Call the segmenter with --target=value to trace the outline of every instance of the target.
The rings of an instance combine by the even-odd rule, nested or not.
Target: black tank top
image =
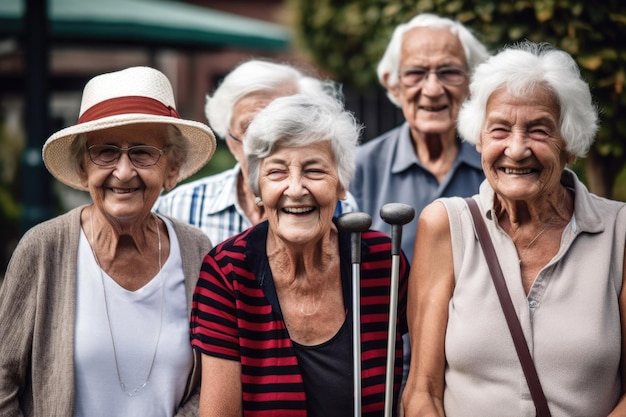
[[[293,342],[300,369],[303,377],[307,406],[307,417],[344,417],[353,415],[353,389],[352,320],[349,314],[336,335],[327,342],[314,346],[304,346]]]

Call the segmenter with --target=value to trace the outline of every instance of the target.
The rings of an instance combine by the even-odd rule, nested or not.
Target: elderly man
[[[412,260],[418,217],[424,207],[437,198],[451,196],[470,196],[476,193],[484,177],[479,155],[473,146],[461,141],[457,133],[456,126],[459,110],[469,91],[469,78],[475,67],[489,56],[485,47],[468,29],[458,22],[430,14],[419,14],[406,23],[397,26],[377,69],[379,80],[386,89],[389,99],[402,110],[405,120],[403,124],[362,145],[357,152],[356,172],[349,188],[360,209],[373,217],[372,229],[391,233],[391,227],[380,218],[379,211],[384,204],[392,202],[406,203],[416,210],[415,219],[405,226],[402,236],[402,251]],[[407,377],[410,358],[410,345],[408,335],[404,335],[404,381]]]
[[[456,132],[457,113],[469,91],[469,79],[474,67],[488,57],[487,49],[459,22],[429,14],[421,14],[396,28],[384,55],[378,66],[378,76],[390,100],[402,110],[405,120],[402,125],[362,145],[357,154],[355,175],[350,187],[360,209],[373,217],[372,228],[390,233],[391,229],[378,215],[383,204],[391,202],[405,203],[416,209],[416,217],[403,231],[402,250],[412,259],[417,222],[421,210],[436,198],[447,196],[470,196],[478,191],[478,187],[484,178],[479,155],[472,146],[462,142]]]
[[[324,81],[305,75],[294,67],[288,65],[253,59],[240,64],[227,75],[212,96],[208,96],[205,110],[208,121],[214,132],[225,139],[227,146],[238,163],[232,169],[182,185],[158,199],[154,209],[156,212],[176,218],[201,228],[209,237],[214,245],[262,221],[265,217],[263,205],[257,201],[249,185],[247,164],[243,148],[247,127],[258,113],[276,98],[298,93],[311,94],[339,94],[339,90],[333,83]],[[345,200],[338,201],[335,215],[357,209],[352,196],[348,194]]]

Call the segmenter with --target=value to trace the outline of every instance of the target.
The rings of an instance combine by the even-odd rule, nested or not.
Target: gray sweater
[[[80,229],[80,216],[83,206],[34,227],[23,236],[13,254],[0,292],[0,416],[72,417],[74,412],[74,331],[76,304],[77,258]],[[186,285],[189,312],[193,292],[203,258],[212,246],[208,238],[197,228],[172,219],[179,242]],[[200,361],[196,356],[189,391],[192,396],[179,408],[177,416],[195,416],[198,412],[199,389],[197,385]]]

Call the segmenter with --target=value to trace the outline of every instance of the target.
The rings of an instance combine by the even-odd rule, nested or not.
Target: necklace
[[[548,222],[542,229],[528,244],[519,254],[518,257],[518,261],[521,266],[522,263],[522,259],[525,255],[526,253],[533,244],[547,229],[550,225],[554,217],[552,217]]]
[[[160,279],[160,315],[159,328],[156,336],[156,340],[154,350],[149,368],[145,379],[143,383],[133,388],[129,388],[122,380],[117,357],[116,345],[113,335],[108,306],[107,296],[105,286],[103,271],[94,249],[95,242],[94,238],[93,215],[93,211],[90,216],[91,235],[92,245],[90,245],[95,261],[100,271],[100,275],[103,292],[106,317],[107,322],[112,345],[116,371],[120,387],[124,393],[132,398],[147,386],[155,361],[163,323],[163,307],[164,297],[163,280],[161,272],[162,267],[161,252],[161,240],[160,229],[155,216],[155,223],[157,228],[158,250],[158,259],[159,269],[157,275]]]
[[[557,216],[558,215],[553,215],[546,223],[545,225],[539,232],[526,246],[521,252],[519,256],[519,261],[521,264],[522,260],[522,257],[537,240],[547,229],[551,225],[555,224],[554,221]],[[559,204],[558,212],[562,212],[561,211],[565,203],[566,198],[562,199],[560,206]]]
[[[551,218],[538,234],[532,239],[523,251],[524,254],[536,240],[541,236],[551,223],[553,219],[554,218]]]

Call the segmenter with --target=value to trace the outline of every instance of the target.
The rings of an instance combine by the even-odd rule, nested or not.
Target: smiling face
[[[86,151],[82,163],[83,168],[81,175],[82,183],[87,187],[96,208],[111,219],[120,222],[131,222],[150,215],[152,207],[163,188],[170,189],[176,184],[179,170],[169,164],[168,151],[163,154],[155,165],[146,167],[136,167],[130,160],[127,152],[122,152],[120,159],[115,163],[109,166],[98,166],[91,161]],[[87,133],[86,147],[101,144],[113,145],[122,148],[138,145],[149,145],[163,150],[167,143],[166,137],[167,131],[166,125],[160,124],[133,124]]]
[[[345,197],[345,192],[340,184],[329,141],[323,141],[302,147],[279,147],[261,162],[259,180],[259,189],[270,227],[270,233],[288,245],[303,245],[318,242],[332,230],[332,219],[338,199]]]
[[[428,134],[455,135],[457,117],[461,104],[469,92],[469,76],[459,85],[453,86],[442,83],[435,73],[429,73],[425,80],[414,86],[406,86],[400,81],[398,85],[393,87],[387,86],[390,92],[401,104],[404,117],[409,124],[413,135],[419,136]],[[408,31],[403,38],[399,68],[401,73],[412,68],[422,68],[433,70],[444,67],[458,67],[468,71],[463,48],[457,36],[453,34],[447,29],[435,29],[418,27]]]
[[[511,201],[534,201],[550,195],[561,195],[555,192],[560,186],[561,174],[566,164],[574,160],[565,150],[565,144],[560,134],[559,125],[560,109],[558,101],[553,93],[542,87],[538,87],[523,97],[517,97],[503,89],[496,90],[487,101],[486,118],[477,149],[482,155],[482,164],[487,179],[499,197]]]

